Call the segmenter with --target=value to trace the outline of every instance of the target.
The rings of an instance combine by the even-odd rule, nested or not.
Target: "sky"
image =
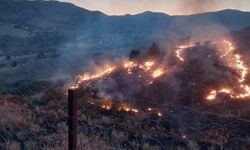
[[[91,10],[97,10],[109,15],[118,15],[131,14],[135,14],[147,11],[162,12],[171,15],[185,15],[198,13],[211,11],[215,11],[225,9],[236,9],[244,11],[250,11],[250,0],[60,0],[58,1],[68,2],[72,3],[80,7]]]

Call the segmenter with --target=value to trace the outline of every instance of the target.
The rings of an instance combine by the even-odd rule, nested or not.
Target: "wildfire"
[[[159,69],[154,70],[152,74],[152,77],[155,78],[159,77],[164,73],[162,69],[159,68]]]
[[[160,112],[158,112],[157,115],[158,117],[162,117],[162,113]]]
[[[214,90],[211,91],[206,98],[208,100],[212,100],[216,99],[218,93],[219,94],[223,94],[221,93],[227,94],[231,94],[232,93],[230,89],[224,88],[223,88],[219,90],[218,91]]]
[[[135,74],[137,77],[145,79],[145,82],[149,83],[149,85],[153,84],[156,79],[166,74],[166,67],[162,64],[151,58],[151,60],[144,60],[146,61],[138,60],[134,61],[130,60],[122,60],[120,63],[109,65],[104,66],[103,69],[98,71],[94,73],[85,73],[77,77],[77,82],[70,88],[79,88],[80,85],[88,81],[92,80],[96,80],[100,78],[104,78],[109,75],[118,70],[122,70],[130,76]],[[241,55],[234,52],[235,48],[230,41],[225,40],[221,42],[215,42],[222,47],[218,50],[220,53],[219,57],[224,60],[226,65],[230,68],[236,70],[237,76],[236,84],[232,87],[225,86],[223,87],[216,87],[210,90],[208,94],[205,97],[206,100],[211,101],[215,100],[218,95],[222,94],[229,95],[233,99],[242,99],[250,97],[250,85],[246,82],[246,78],[248,74],[248,69]],[[186,61],[185,60],[183,55],[183,51],[188,48],[195,46],[190,44],[188,45],[182,45],[177,48],[175,52],[177,58],[182,62]],[[136,108],[130,106],[126,104],[122,104],[119,109],[120,111],[133,112],[137,113],[140,111]],[[112,107],[112,105],[105,105],[101,105],[102,109],[110,110]],[[155,112],[159,117],[163,115],[159,112]],[[147,111],[152,111],[152,108],[148,108]],[[139,74],[136,74],[139,69]]]
[[[216,90],[212,90],[206,98],[208,100],[214,100],[215,99],[217,95],[217,91]]]
[[[231,90],[230,89],[226,89],[224,88],[218,91],[220,92],[217,93],[225,93],[230,94],[231,92]]]
[[[104,108],[102,109],[110,110],[112,108],[110,106],[106,106],[104,105],[100,107]]]
[[[233,57],[232,59],[229,59],[232,65],[230,66],[237,70],[239,74],[238,85],[234,86],[239,88],[242,92],[243,93],[237,93],[229,89],[223,88],[219,90],[212,90],[208,95],[206,98],[208,100],[212,100],[216,99],[217,95],[217,94],[222,93],[230,95],[231,98],[238,99],[243,99],[249,97],[250,97],[250,88],[248,84],[247,86],[244,82],[248,73],[248,69],[245,64],[240,54],[233,54],[232,53]],[[225,54],[220,57],[232,56],[230,55],[234,50],[235,49],[232,43],[226,40],[224,40],[223,43],[224,43],[228,46],[227,47]]]
[[[83,81],[92,80],[105,76],[103,75],[107,75],[111,73],[115,68],[116,67],[109,67],[107,68],[102,71],[92,75],[88,74],[83,74],[83,75],[79,77],[80,81]]]
[[[98,72],[94,74],[90,74],[88,73],[81,75],[78,76],[78,79],[75,85],[73,85],[69,88],[75,89],[79,88],[79,85],[86,81],[93,80],[100,78],[113,72],[116,68],[115,66],[109,66],[103,70]]]
[[[149,111],[152,111],[152,108],[150,107],[146,109]]]
[[[145,73],[145,75],[149,75],[154,78],[157,78],[164,74],[164,72],[162,68],[156,68],[155,70],[155,61],[150,60],[143,62],[136,62],[128,60],[124,60],[121,64],[111,65],[109,65],[105,67],[103,67],[104,69],[92,74],[88,73],[84,73],[84,74],[78,76],[77,81],[75,84],[70,87],[70,88],[75,89],[79,88],[79,86],[83,83],[91,80],[95,80],[103,77],[108,75],[112,73],[117,69],[125,69],[129,75],[132,75],[133,73],[133,69],[138,68],[144,71]],[[154,82],[147,79],[148,83],[152,84]],[[142,78],[142,75],[138,75],[138,77]]]
[[[239,80],[240,84],[241,83],[245,81],[245,78],[248,72],[248,68],[246,67],[245,67],[244,63],[241,59],[241,56],[238,54],[235,55],[236,65],[239,71],[241,76]]]
[[[225,53],[220,56],[222,58],[228,56],[234,49],[233,44],[230,42],[226,40],[224,40],[223,43],[227,45],[225,46],[229,48],[225,48],[225,52],[222,53]]]
[[[184,59],[181,55],[183,51],[183,49],[179,49],[176,51],[176,55],[179,60],[183,62],[184,62]]]
[[[151,68],[154,64],[154,62],[152,61],[146,61],[144,65],[146,69],[146,70],[150,70]]]
[[[247,85],[241,85],[241,87],[244,92],[245,93],[238,94],[240,95],[235,96],[235,98],[243,98],[250,97],[250,87]]]
[[[184,50],[184,49],[194,46],[192,45],[188,44],[190,45],[182,45],[177,48],[176,52],[176,56],[180,61],[184,62],[184,56],[183,58],[182,54]]]
[[[123,102],[124,103],[114,104],[115,103],[111,100],[107,100],[105,99],[103,100],[99,100],[101,101],[94,102],[94,100],[90,100],[86,101],[91,105],[93,106],[93,105],[105,110],[110,111],[111,109],[119,111],[130,112],[134,113],[135,114],[139,113],[140,112],[138,108],[127,103]],[[152,112],[152,114],[159,116],[157,117],[162,117],[163,115],[163,113],[159,111],[155,111],[153,108],[149,107],[146,110],[146,112]]]
[[[123,103],[123,105],[122,103],[118,109],[119,111],[123,111],[130,112],[138,113],[140,111],[138,109],[129,105],[125,103]]]

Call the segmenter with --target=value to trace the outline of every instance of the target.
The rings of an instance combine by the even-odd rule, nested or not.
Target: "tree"
[[[133,59],[139,56],[140,54],[140,50],[134,49],[132,49],[129,55],[129,58],[132,59]]]
[[[159,48],[155,42],[154,42],[149,49],[146,55],[149,57],[158,57],[159,56],[161,52]]]

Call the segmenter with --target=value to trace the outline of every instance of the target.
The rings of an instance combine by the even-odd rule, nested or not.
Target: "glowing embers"
[[[140,78],[146,79],[145,80],[148,85],[152,85],[155,78],[158,78],[165,74],[166,72],[164,68],[165,67],[159,67],[160,64],[157,64],[157,62],[152,60],[148,60],[146,61],[139,62],[137,61],[125,61],[123,64],[124,69],[127,71],[128,75],[136,75]],[[137,71],[140,70],[139,72]]]
[[[164,68],[154,67],[156,66],[154,61],[149,60],[143,63],[136,62],[130,61],[124,63],[124,65],[123,65],[125,69],[127,69],[128,74],[133,74],[133,69],[139,68],[140,69],[144,71],[146,75],[149,74],[152,76],[150,77],[157,78],[164,74],[166,72],[162,69]],[[149,82],[152,83],[152,81]],[[140,74],[139,77],[141,76]]]
[[[104,100],[100,101],[100,104],[99,104],[101,108],[108,110],[110,110],[113,106],[113,102],[110,100]]]
[[[206,99],[211,101],[216,99],[217,95],[220,94],[231,94],[231,90],[226,88],[221,88],[223,89],[217,90],[219,91],[215,90],[210,91],[210,92],[206,98]]]
[[[208,100],[212,100],[216,99],[217,93],[217,91],[216,90],[212,90],[208,95],[206,98]]]
[[[148,110],[146,111],[152,111],[152,108],[150,107],[146,109]]]
[[[155,70],[154,70],[152,74],[152,77],[155,78],[159,77],[164,73],[162,69],[160,68]]]
[[[87,104],[92,107],[93,107],[107,111],[122,112],[130,113],[134,114],[143,113],[141,114],[148,113],[149,115],[153,115],[159,117],[163,117],[163,113],[157,108],[147,107],[149,108],[141,109],[141,110],[137,107],[127,103],[123,102],[115,101],[104,99],[98,99],[96,100],[92,99],[88,99],[85,104]]]
[[[89,105],[98,107],[105,110],[111,110],[111,109],[116,111],[120,111],[129,112],[138,113],[139,111],[139,109],[129,104],[122,102],[124,103],[113,102],[115,101],[104,99],[95,100],[91,99],[93,100],[88,100],[87,102]]]
[[[74,89],[75,89],[79,88],[80,84],[86,81],[93,80],[95,80],[99,78],[103,77],[112,73],[116,68],[117,67],[113,65],[109,65],[105,67],[101,70],[100,70],[93,74],[88,73],[84,73],[84,74],[78,76],[77,78],[77,82],[69,88]]]
[[[158,117],[162,117],[162,113],[160,112],[158,112],[157,115]]]
[[[89,73],[85,74],[79,76],[79,81],[83,81],[92,80],[102,77],[111,73],[115,70],[116,67],[108,66],[109,67],[105,68],[102,70],[94,74],[87,74]]]
[[[150,113],[151,114],[156,115],[158,117],[162,117],[163,115],[163,113],[157,108],[148,107],[147,109],[146,107],[146,111]]]
[[[136,67],[138,67],[138,64],[132,61],[125,61],[123,64],[124,69],[126,69],[128,73],[128,74],[132,74],[133,73],[133,69]]]
[[[125,103],[122,103],[118,108],[119,111],[123,111],[130,112],[138,113],[140,111],[138,109],[129,105]]]
[[[163,75],[165,72],[163,68],[164,67],[158,67],[156,66],[156,62],[151,60],[147,60],[149,61],[139,63],[139,62],[128,61],[124,62],[123,67],[124,65],[124,69],[126,69],[129,75],[135,74],[133,72],[134,68],[135,70],[137,69],[141,69],[144,73],[145,76],[149,75],[153,78],[157,78]],[[151,84],[154,82],[152,81],[147,80],[149,84]],[[137,76],[140,77],[142,77],[142,75]]]

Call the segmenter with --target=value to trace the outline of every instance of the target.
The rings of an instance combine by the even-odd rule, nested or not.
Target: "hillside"
[[[77,102],[77,123],[78,149],[191,149],[236,149],[243,150],[250,149],[250,74],[249,69],[250,59],[250,13],[236,10],[224,10],[184,16],[173,16],[162,13],[146,12],[134,15],[110,16],[98,11],[92,11],[67,3],[50,0],[0,0],[0,149],[21,150],[38,149],[65,149],[68,145],[68,121],[74,117],[68,114],[73,97]]]

